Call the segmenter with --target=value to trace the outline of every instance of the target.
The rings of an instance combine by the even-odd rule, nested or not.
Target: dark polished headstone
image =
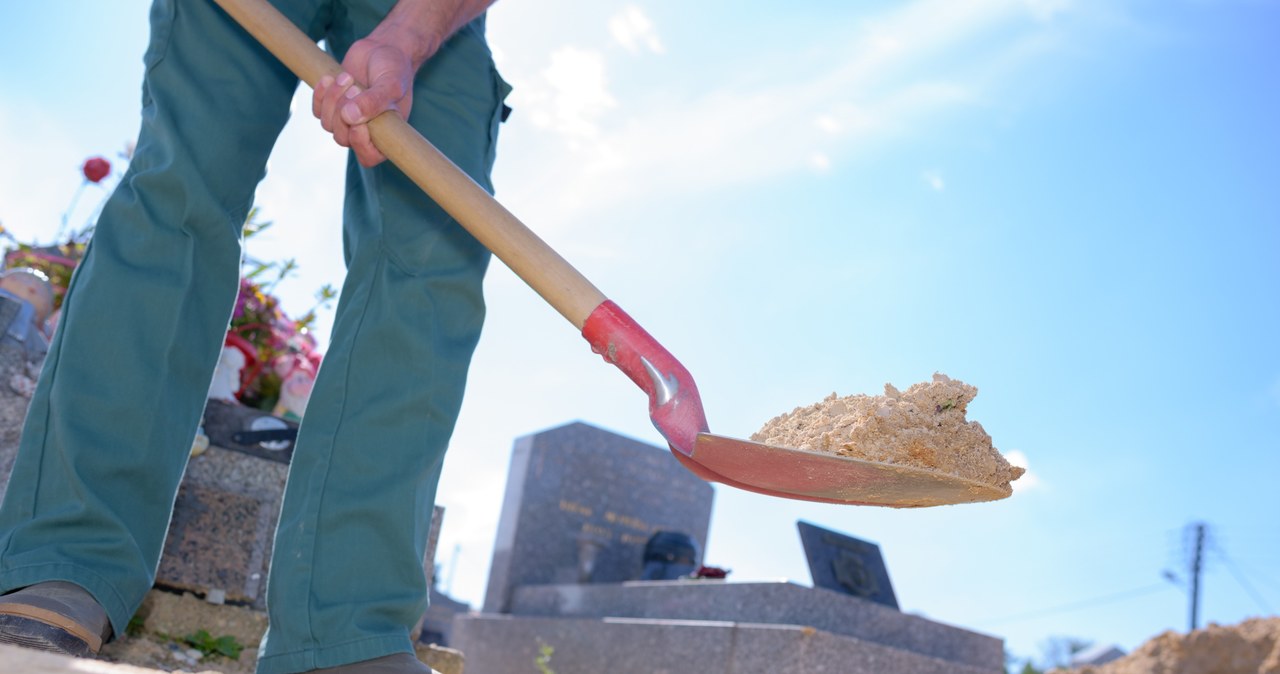
[[[484,605],[485,612],[506,613],[514,587],[556,583],[616,583],[641,578],[645,544],[656,531],[672,531],[687,534],[700,550],[705,549],[713,495],[712,487],[683,468],[667,450],[582,423],[574,423],[517,439],[514,447]]]
[[[800,521],[797,524],[812,577],[814,587],[827,589],[851,595],[897,609],[899,608],[885,564],[878,545]]]

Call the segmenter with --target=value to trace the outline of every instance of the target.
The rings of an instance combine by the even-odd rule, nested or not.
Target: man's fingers
[[[373,144],[368,129],[367,125],[352,126],[350,133],[351,148],[355,153],[360,164],[366,168],[376,166],[387,159]]]
[[[323,128],[330,133],[338,134],[340,127],[344,125],[341,117],[340,108],[347,99],[347,95],[354,95],[359,92],[351,92],[356,88],[350,75],[344,72],[335,79],[327,76],[321,79],[313,95],[313,113],[320,121]]]
[[[347,91],[346,96],[348,100],[341,104],[340,115],[343,122],[349,125],[364,124],[385,110],[396,109],[396,102],[403,96],[397,91],[392,91],[387,86],[376,83],[363,93],[355,87]]]
[[[334,82],[334,78],[326,75],[319,80],[313,92],[312,108],[313,114],[317,119],[321,119],[323,110],[322,105],[325,95]]]
[[[371,168],[387,159],[373,144],[366,125],[369,120],[387,110],[397,110],[402,117],[407,116],[409,97],[394,77],[378,77],[370,88],[365,89],[356,84],[351,74],[344,71],[336,77],[324,76],[317,83],[312,102],[313,114],[320,120],[322,127],[332,135],[336,143],[353,151],[361,165]]]

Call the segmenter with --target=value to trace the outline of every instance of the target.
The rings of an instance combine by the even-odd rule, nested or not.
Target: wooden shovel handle
[[[394,112],[385,112],[369,122],[370,135],[375,146],[469,232],[577,328],[580,332],[587,318],[606,298],[594,285]],[[221,7],[303,81],[313,87],[325,75],[336,76],[342,72],[340,65],[290,21],[264,0],[215,0]]]

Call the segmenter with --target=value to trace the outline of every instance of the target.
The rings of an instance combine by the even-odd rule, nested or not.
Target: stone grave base
[[[555,672],[608,672],[612,674],[921,674],[998,674],[1002,669],[968,666],[803,626],[703,621],[616,618],[574,619],[479,614],[455,619],[454,641],[468,653],[467,674],[522,674],[536,670],[536,661],[544,644],[554,649],[547,664]]]
[[[849,595],[787,583],[728,583],[717,581],[671,581],[612,584],[524,586],[513,592],[512,614],[475,614],[454,618],[452,644],[468,654],[468,674],[519,674],[530,671],[545,645],[553,649],[549,667],[556,672],[608,672],[612,674],[701,673],[961,674],[996,674],[1004,672],[1003,640],[907,614]]]

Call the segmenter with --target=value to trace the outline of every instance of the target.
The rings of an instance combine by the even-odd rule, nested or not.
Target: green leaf
[[[258,222],[257,219],[259,208],[255,206],[250,209],[242,229],[243,235],[243,239],[246,240],[264,231],[274,225],[273,221]]]
[[[251,281],[261,275],[275,266],[274,263],[258,263],[252,270],[244,274],[244,279]]]

